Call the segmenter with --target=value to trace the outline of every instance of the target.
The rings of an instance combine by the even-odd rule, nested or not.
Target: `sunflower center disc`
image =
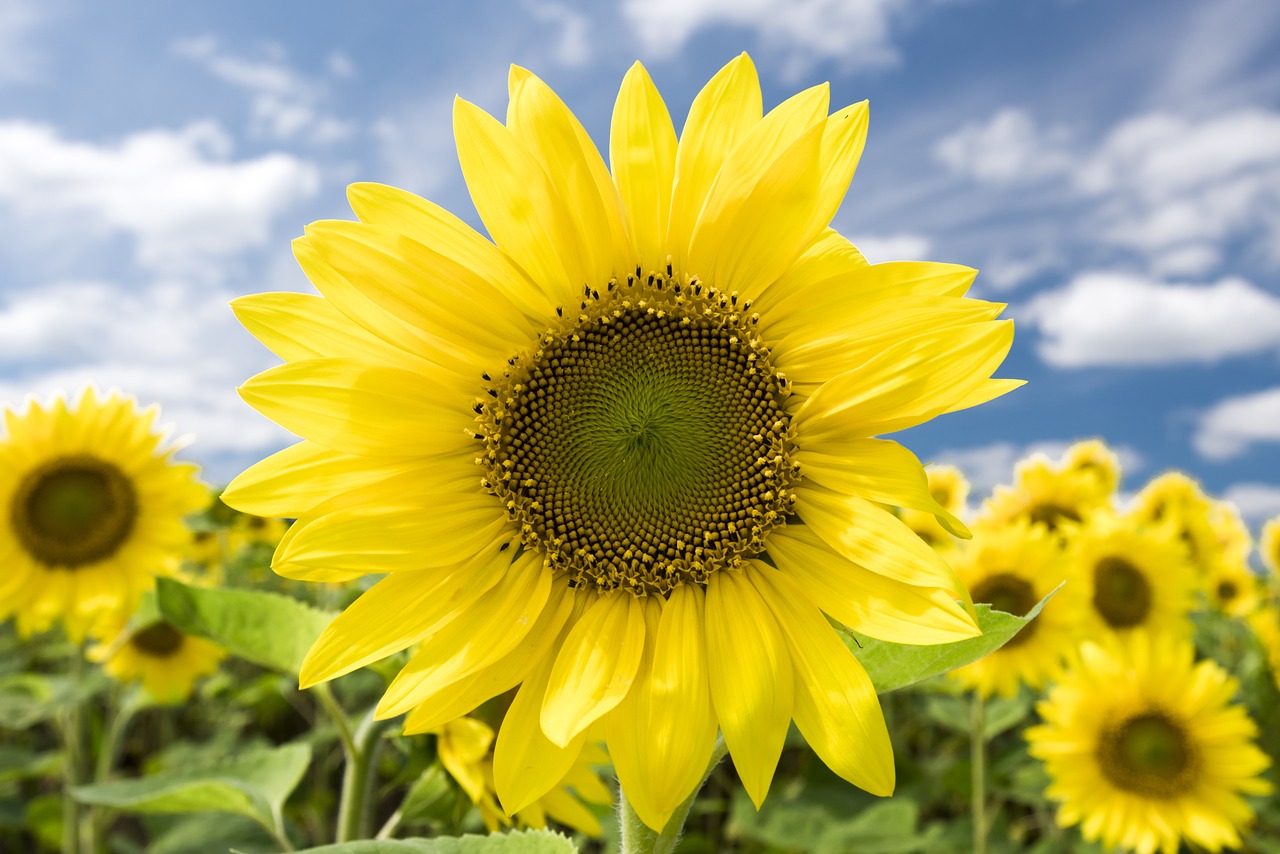
[[[790,421],[783,405],[787,384],[770,367],[767,352],[726,299],[711,291],[661,293],[661,279],[636,301],[625,297],[636,285],[625,286],[623,296],[586,298],[579,322],[543,336],[538,351],[516,361],[482,414],[489,451],[487,484],[524,530],[526,546],[542,549],[552,567],[567,570],[573,582],[603,589],[625,588],[638,595],[663,595],[679,583],[704,583],[710,573],[762,551],[765,534],[784,519],[791,501]]]
[[[110,557],[126,541],[136,522],[138,507],[136,492],[130,479],[114,465],[86,455],[77,455],[52,459],[29,473],[18,486],[11,509],[11,523],[18,540],[35,559],[50,567],[73,569]]]
[[[182,634],[167,623],[163,622],[156,622],[133,634],[130,638],[130,643],[138,650],[153,657],[168,657],[173,655],[181,648],[184,638]]]
[[[971,597],[975,603],[987,603],[997,610],[1017,616],[1025,616],[1038,602],[1032,585],[1026,580],[1011,573],[1005,572],[991,575],[977,583],[971,591]],[[1025,625],[1011,638],[1005,644],[1006,649],[1024,644],[1031,638],[1039,624],[1039,620],[1032,620]]]
[[[1117,787],[1143,795],[1164,798],[1176,797],[1190,790],[1196,778],[1197,755],[1183,728],[1162,713],[1150,712],[1132,717],[1103,732],[1098,746],[1098,759],[1103,772]]]
[[[1064,521],[1079,523],[1081,519],[1079,512],[1073,507],[1046,502],[1042,502],[1032,506],[1028,512],[1029,517],[1032,523],[1043,523],[1050,532],[1055,532]]]
[[[1129,629],[1144,622],[1152,607],[1152,589],[1145,575],[1131,563],[1119,557],[1107,556],[1097,562],[1094,572],[1094,587],[1093,606],[1110,626],[1117,629]]]

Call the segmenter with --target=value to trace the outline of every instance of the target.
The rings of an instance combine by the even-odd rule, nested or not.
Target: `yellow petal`
[[[587,806],[563,789],[554,788],[539,801],[547,816],[559,823],[590,837],[599,837],[604,833],[599,821]]]
[[[494,775],[495,789],[505,811],[510,814],[520,811],[547,793],[566,775],[582,751],[586,738],[585,729],[562,747],[549,740],[542,730],[539,719],[554,660],[548,657],[532,671],[517,693],[503,720],[494,749]]]
[[[935,515],[949,531],[961,537],[969,537],[969,531],[962,522],[937,503],[929,489],[928,480],[920,461],[907,449],[894,441],[852,437],[833,437],[823,444],[825,453],[800,448],[793,457],[800,465],[805,479],[822,486],[835,493],[858,495],[869,500],[897,507],[914,509]]]
[[[809,447],[817,448],[813,441],[826,434],[867,436],[896,431],[919,424],[947,411],[973,392],[1001,364],[1012,342],[1013,328],[1011,320],[976,323],[902,341],[866,363],[825,383],[803,404],[792,422]]]
[[[893,793],[895,773],[892,748],[876,692],[864,669],[812,603],[782,573],[757,561],[750,561],[746,575],[773,612],[787,642],[795,674],[795,721],[803,736],[826,765],[838,775],[872,794],[887,796]]]
[[[356,183],[348,186],[347,197],[355,213],[361,221],[400,232],[417,242],[449,257],[499,289],[530,318],[547,317],[554,309],[546,295],[519,266],[487,239],[444,208],[407,191],[377,183]]]
[[[425,732],[477,708],[483,703],[513,688],[526,678],[532,669],[556,648],[575,604],[570,589],[563,585],[553,584],[547,603],[529,633],[507,654],[492,664],[425,697],[407,716],[404,729],[406,734]]]
[[[950,566],[894,514],[864,499],[849,495],[836,495],[815,486],[796,489],[796,510],[801,519],[833,550],[867,569],[906,584],[943,589],[967,603],[969,594]]]
[[[644,67],[637,61],[625,75],[613,111],[610,138],[610,157],[613,176],[628,215],[631,235],[644,272],[659,270],[665,265],[668,252],[666,246],[677,146],[675,131],[666,106]]]
[[[666,244],[677,268],[688,273],[687,256],[689,241],[708,193],[721,167],[731,151],[762,118],[762,98],[757,73],[749,57],[744,52],[724,66],[706,85],[694,99],[682,131],[676,157],[671,209]]]
[[[621,589],[599,595],[566,637],[552,671],[541,714],[542,729],[554,743],[564,746],[597,719],[618,705],[632,685],[645,645],[644,609],[639,599]]]
[[[473,364],[503,360],[516,342],[532,339],[538,330],[501,291],[474,271],[447,256],[395,232],[363,223],[335,221],[308,226],[307,235],[323,259],[387,312],[405,320]]]
[[[597,148],[568,107],[542,80],[525,69],[512,65],[509,78],[509,99],[507,126],[539,162],[567,207],[576,229],[576,237],[583,259],[586,282],[597,288],[614,276],[624,277],[634,271],[635,255],[625,227],[621,200]]]
[[[768,538],[768,553],[776,566],[796,582],[812,602],[840,623],[866,635],[895,643],[922,644],[948,643],[978,636],[980,632],[973,618],[943,589],[904,584],[864,568],[833,551],[807,525],[793,524],[773,531]]]
[[[424,466],[421,457],[360,457],[329,450],[311,442],[303,441],[265,458],[237,476],[223,492],[221,498],[228,505],[247,513],[270,518],[294,518],[306,514],[331,496],[368,486]]]
[[[495,545],[461,563],[439,570],[390,574],[364,593],[333,620],[312,646],[302,665],[300,679],[302,689],[339,676],[406,648],[432,633],[454,612],[469,605],[501,579],[510,563],[510,552]]]
[[[503,579],[472,603],[459,609],[433,634],[422,642],[418,650],[388,687],[377,708],[377,716],[384,718],[401,714],[442,688],[494,663],[513,650],[536,623],[550,596],[553,571],[543,566],[540,554],[528,552],[512,563]]]
[[[784,272],[827,224],[814,222],[813,212],[821,176],[819,154],[824,125],[816,124],[799,137],[755,180],[716,180],[690,238],[685,269],[721,290],[754,294]]]
[[[605,720],[609,751],[621,785],[638,816],[653,829],[662,831],[675,808],[700,784],[715,744],[717,726],[708,684],[704,622],[703,590],[695,585],[676,586],[664,608],[658,609],[656,602],[648,607],[646,625],[650,640],[634,685],[624,701]]]
[[[277,547],[272,567],[284,574],[295,568],[326,568],[351,572],[379,573],[449,566],[475,554],[513,528],[495,497],[477,492],[473,494],[440,494],[401,502],[348,507],[313,518],[300,519],[288,530]]]
[[[237,318],[246,329],[284,361],[296,361],[328,357],[349,357],[374,364],[387,363],[413,370],[424,369],[423,359],[389,343],[359,326],[323,297],[311,294],[281,292],[251,295],[232,300],[231,306]]]
[[[842,203],[854,175],[866,141],[868,121],[868,101],[862,101],[839,110],[827,119],[822,141],[820,155],[822,171],[817,203],[813,212],[813,220],[823,226],[827,226]]]
[[[476,443],[468,431],[474,424],[474,415],[451,398],[443,398],[427,377],[391,366],[373,366],[350,359],[329,358],[294,362],[269,369],[248,380],[239,390],[241,397],[257,410],[290,431],[327,448],[348,453],[372,456],[464,452],[473,449]]]
[[[747,792],[758,809],[767,794],[782,748],[793,710],[794,688],[791,656],[772,612],[739,570],[722,570],[711,575],[706,593],[705,618],[708,681],[716,715],[735,766]]]
[[[795,321],[791,314],[827,297],[843,300],[858,300],[863,304],[873,304],[881,300],[909,296],[937,296],[962,297],[975,279],[977,270],[959,265],[930,262],[894,262],[870,265],[852,243],[833,230],[827,229],[820,238],[814,241],[787,272],[755,299],[753,308],[761,313],[760,328],[772,331],[777,323],[785,323],[792,329],[804,325]]]
[[[454,129],[461,169],[476,207],[492,239],[540,285],[554,304],[567,306],[575,301],[586,283],[598,288],[601,283],[586,280],[591,273],[575,243],[576,231],[570,212],[536,158],[528,152],[510,130],[476,106],[458,98],[454,106]]]

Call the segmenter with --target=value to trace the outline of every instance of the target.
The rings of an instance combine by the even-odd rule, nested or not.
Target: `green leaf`
[[[1030,695],[1023,693],[1011,698],[993,697],[985,701],[984,722],[984,739],[988,741],[1027,720],[1031,713],[1032,699]],[[930,718],[952,730],[968,735],[971,727],[973,695],[966,693],[961,695],[938,694],[927,697],[924,711]]]
[[[301,779],[310,761],[310,750],[304,745],[292,744],[274,749],[247,751],[233,759],[212,765],[183,771],[162,773],[141,778],[115,781],[73,788],[73,797],[82,802],[142,813],[221,812],[245,815],[269,827],[281,812],[284,802]]]
[[[167,578],[158,578],[157,597],[160,610],[166,619],[182,631],[211,640],[241,658],[271,669],[297,674],[307,651],[335,615],[315,608],[284,595],[258,591],[195,587]]]
[[[429,839],[383,840],[365,840],[329,845],[301,850],[296,854],[576,854],[577,849],[570,839],[558,833],[545,830],[526,830],[492,834],[484,836],[470,834],[458,837],[437,837]]]
[[[100,672],[85,673],[81,679],[74,679],[66,675],[48,676],[31,673],[16,673],[0,677],[0,727],[21,730],[51,718],[64,709],[83,704],[103,690],[107,684],[107,677]]]
[[[982,604],[975,606],[982,636],[951,643],[923,646],[899,644],[877,640],[850,630],[844,639],[866,670],[879,694],[887,693],[968,664],[1000,648],[1038,615],[1048,600],[1058,591],[1056,587],[1023,617],[992,610],[989,605]]]

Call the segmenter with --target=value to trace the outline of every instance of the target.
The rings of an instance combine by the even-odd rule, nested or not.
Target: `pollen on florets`
[[[768,532],[785,521],[794,500],[792,488],[799,475],[786,400],[790,392],[786,379],[773,368],[768,348],[760,341],[749,302],[691,279],[679,278],[667,271],[608,282],[602,289],[587,287],[574,311],[563,309],[531,350],[513,357],[499,376],[487,375],[483,397],[477,401],[477,436],[484,441],[483,482],[521,529],[525,547],[542,551],[549,565],[568,574],[571,583],[662,596],[681,583],[705,584],[710,574],[762,552]]]

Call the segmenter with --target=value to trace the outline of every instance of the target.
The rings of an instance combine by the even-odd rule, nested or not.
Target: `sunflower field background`
[[[1276,386],[1280,172],[1280,8],[1257,0],[1136,4],[973,2],[520,2],[357,10],[336,4],[196,7],[8,0],[0,15],[0,545],[0,852],[777,852],[1280,852],[1280,386]]]

